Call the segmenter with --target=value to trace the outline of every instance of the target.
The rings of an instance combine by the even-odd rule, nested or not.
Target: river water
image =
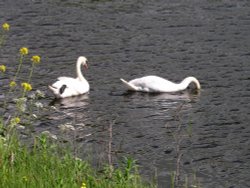
[[[91,156],[94,164],[108,161],[110,151],[108,147],[111,142],[111,155],[114,163],[124,156],[130,156],[136,160],[145,179],[157,177],[158,187],[168,187],[171,174],[176,171],[182,183],[187,179],[190,186],[195,183],[203,187],[250,187],[250,128],[249,124],[250,108],[250,31],[250,2],[246,0],[130,0],[99,1],[81,0],[25,0],[21,1],[4,0],[0,1],[0,23],[7,22],[12,26],[5,45],[1,48],[0,63],[7,65],[12,71],[16,67],[18,49],[23,46],[29,47],[30,53],[41,55],[42,63],[36,67],[32,82],[33,87],[46,93],[46,98],[42,101],[45,106],[55,106],[56,110],[43,114],[33,128],[37,132],[48,131],[69,140],[77,146],[80,157]],[[200,81],[202,89],[198,94],[189,91],[172,95],[167,94],[153,95],[137,93],[128,93],[120,81],[120,77],[128,80],[145,75],[157,75],[178,82],[188,76],[195,76]],[[87,56],[89,63],[89,69],[83,73],[90,84],[91,89],[89,95],[67,99],[62,101],[53,101],[53,95],[47,90],[47,85],[53,82],[59,76],[75,76],[75,60],[81,55]],[[75,125],[76,131],[62,135],[58,127],[62,124]],[[7,78],[1,78],[3,84]]]

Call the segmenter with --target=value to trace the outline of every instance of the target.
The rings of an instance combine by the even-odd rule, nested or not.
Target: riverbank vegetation
[[[16,133],[8,138],[1,137],[0,142],[0,175],[1,173],[0,183],[1,187],[58,187],[69,187],[88,188],[86,187],[101,188],[112,187],[117,188],[136,187],[140,188],[147,187],[155,187],[152,185],[143,183],[137,169],[134,161],[126,158],[120,166],[114,169],[113,167],[104,165],[101,169],[94,169],[89,162],[76,158],[69,152],[50,142],[45,135],[35,138],[32,148],[22,145]]]

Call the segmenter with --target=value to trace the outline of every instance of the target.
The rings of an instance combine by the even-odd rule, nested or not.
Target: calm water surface
[[[188,176],[190,183],[195,175],[202,187],[250,187],[250,128],[249,124],[250,108],[250,68],[249,64],[250,50],[250,2],[242,0],[237,1],[225,0],[147,0],[110,1],[30,0],[17,1],[11,0],[2,0],[0,4],[0,22],[8,22],[12,27],[5,47],[0,50],[0,64],[6,64],[11,70],[15,68],[18,49],[23,46],[29,47],[31,53],[42,55],[42,63],[36,67],[32,85],[46,93],[46,99],[42,101],[45,106],[53,105],[58,109],[49,114],[45,112],[35,126],[35,131],[40,132],[47,130],[54,134],[61,135],[58,126],[67,123],[76,126],[76,133],[69,133],[62,136],[78,145],[80,158],[91,154],[96,164],[108,161],[108,144],[112,139],[112,155],[114,163],[124,155],[137,159],[143,174],[147,179],[157,176],[159,187],[168,187],[171,173],[176,170],[178,160],[181,180]],[[177,82],[190,75],[197,77],[201,81],[202,91],[197,94],[190,91],[173,95],[166,94],[152,95],[137,93],[127,93],[119,79],[121,77],[128,80],[153,73]],[[82,54],[89,58],[89,70],[84,73],[91,86],[90,95],[59,101],[53,101],[53,96],[47,90],[47,86],[59,76],[75,76],[75,60]],[[1,83],[7,83],[6,78],[0,78]],[[21,72],[21,78],[25,76],[25,72]],[[112,132],[108,131],[112,124]]]

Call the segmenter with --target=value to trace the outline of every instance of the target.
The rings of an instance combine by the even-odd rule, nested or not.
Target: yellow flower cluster
[[[28,48],[24,47],[22,47],[19,51],[21,55],[24,55],[22,56],[27,55],[28,55],[29,51]]]
[[[17,118],[14,118],[15,123],[17,123],[17,124],[21,122],[19,121],[21,121],[19,117],[15,117]]]
[[[12,118],[10,121],[12,125],[18,125],[16,124],[20,123],[20,121],[21,121],[19,117],[14,117],[16,118]]]
[[[23,87],[24,91],[31,91],[32,90],[32,86],[28,83],[24,82],[20,85]]]
[[[17,86],[15,85],[17,85],[15,81],[11,81],[9,84],[10,88],[13,88]]]
[[[0,72],[3,72],[3,74],[6,70],[6,66],[4,65],[0,65]]]
[[[41,56],[36,55],[34,56],[32,56],[31,61],[36,64],[40,63],[41,58],[39,57]]]
[[[4,23],[2,26],[3,30],[5,31],[9,31],[10,29],[10,25],[8,23]]]
[[[27,182],[28,181],[28,177],[26,176],[24,176],[22,177],[23,181]]]
[[[86,184],[83,182],[81,186],[81,188],[87,188]]]

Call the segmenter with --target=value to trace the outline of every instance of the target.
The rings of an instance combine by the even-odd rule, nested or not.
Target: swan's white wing
[[[146,76],[144,77],[132,80],[129,83],[137,87],[139,91],[150,92],[173,92],[178,91],[178,84],[176,84],[165,79],[157,76]]]
[[[125,80],[121,78],[119,79],[127,86],[128,90],[137,91],[137,87],[136,87],[133,85],[129,83]]]
[[[54,88],[53,90],[50,88],[54,93],[57,97],[62,98],[73,96],[86,93],[89,91],[89,85],[87,81],[81,81],[78,79],[67,77],[60,77],[63,78],[55,82],[52,86]]]
[[[65,79],[61,81],[61,82],[67,86],[67,89],[65,90],[71,90],[72,92],[74,91],[78,93],[78,94],[82,94],[88,92],[89,90],[89,85],[87,81],[80,81],[79,79],[69,78],[67,79]]]

